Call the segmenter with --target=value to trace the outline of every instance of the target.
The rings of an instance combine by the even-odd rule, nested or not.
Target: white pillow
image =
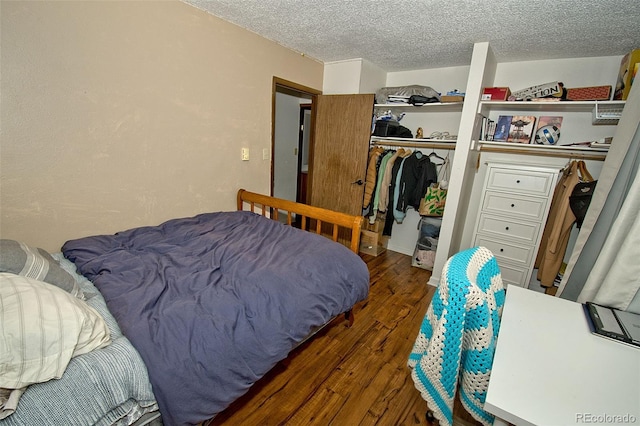
[[[12,273],[0,273],[0,388],[19,389],[34,383],[42,382],[61,377],[71,358],[108,345],[110,341],[110,333],[102,317],[90,306],[54,285]]]

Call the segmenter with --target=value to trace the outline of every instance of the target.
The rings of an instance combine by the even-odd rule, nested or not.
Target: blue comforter
[[[144,359],[165,424],[194,424],[213,417],[244,393],[316,327],[350,308],[368,295],[369,273],[363,261],[347,248],[326,238],[284,225],[250,212],[221,212],[168,221],[159,226],[137,228],[111,235],[89,237],[66,242],[62,251],[101,292],[122,330]]]

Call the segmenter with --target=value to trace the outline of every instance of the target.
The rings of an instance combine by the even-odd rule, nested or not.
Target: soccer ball
[[[535,137],[535,143],[540,144],[555,145],[558,141],[560,137],[560,129],[554,125],[546,125],[537,130]]]

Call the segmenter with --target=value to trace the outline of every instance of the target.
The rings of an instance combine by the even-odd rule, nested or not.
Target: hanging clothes
[[[396,208],[404,214],[409,207],[413,207],[417,212],[419,209],[420,201],[424,196],[428,187],[433,183],[437,183],[437,170],[435,164],[431,162],[429,156],[425,155],[421,151],[417,151],[409,157],[408,157],[403,168],[400,191],[401,195]]]
[[[395,217],[394,216],[394,210],[398,200],[396,186],[399,185],[398,179],[398,175],[401,171],[401,167],[405,159],[412,154],[411,150],[405,150],[403,154],[397,158],[393,165],[389,190],[387,209],[385,220],[385,225],[383,231],[383,236],[391,236],[391,233]]]
[[[581,180],[579,169],[587,170],[583,162],[573,160],[565,169],[555,189],[549,213],[534,266],[538,268],[537,278],[543,287],[553,287],[555,279],[559,272],[564,258],[572,228],[575,222],[576,218],[569,205],[569,198],[574,188]]]
[[[393,166],[398,157],[402,157],[405,153],[404,148],[399,148],[388,161],[385,168],[380,188],[378,204],[378,211],[382,213],[386,213],[389,200],[389,195],[392,176],[392,172]]]
[[[395,178],[395,185],[393,193],[393,207],[392,211],[395,221],[400,224],[402,223],[406,215],[406,211],[401,208],[403,201],[404,185],[403,178],[405,163],[414,155],[412,154],[402,159],[398,172]]]
[[[380,194],[383,188],[383,180],[387,165],[390,159],[395,156],[396,152],[395,150],[390,150],[381,155],[381,159],[379,165],[377,169],[377,181],[374,192],[373,199],[369,215],[369,221],[372,225],[375,222],[379,208],[380,198]]]
[[[385,150],[381,147],[376,146],[371,148],[369,154],[368,166],[367,168],[363,204],[363,209],[367,209],[370,205],[375,188],[376,182],[376,175],[377,177],[376,169],[378,165],[378,160],[380,156]]]

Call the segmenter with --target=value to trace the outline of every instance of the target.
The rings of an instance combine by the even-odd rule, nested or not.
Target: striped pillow
[[[31,384],[61,377],[71,358],[108,345],[110,341],[110,333],[102,317],[85,302],[74,297],[57,287],[31,278],[9,273],[0,273],[0,388],[17,389],[25,387]]]
[[[49,283],[61,288],[80,300],[85,298],[77,282],[69,273],[62,269],[56,260],[45,250],[31,247],[21,242],[5,239],[0,239],[0,272],[9,272]]]

